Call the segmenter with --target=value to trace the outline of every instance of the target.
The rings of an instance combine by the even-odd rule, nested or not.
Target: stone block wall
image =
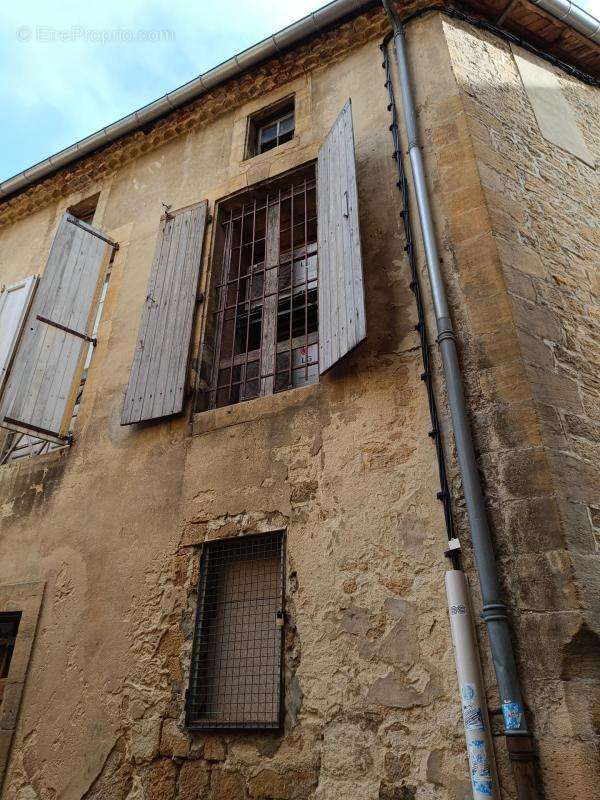
[[[459,338],[472,424],[492,523],[504,594],[512,613],[515,645],[532,727],[537,740],[540,771],[548,798],[593,796],[599,792],[598,668],[600,560],[597,535],[600,477],[598,367],[600,352],[598,169],[544,139],[508,43],[473,27],[443,18],[419,21],[409,31],[425,156],[444,259],[445,275]],[[600,158],[598,91],[541,62],[556,75],[575,122],[596,161]],[[511,780],[499,743],[498,754],[505,788],[510,792]],[[459,502],[458,517],[467,539],[463,511]],[[486,666],[488,686],[494,686],[489,662]],[[499,703],[492,690],[489,700],[493,711]]]

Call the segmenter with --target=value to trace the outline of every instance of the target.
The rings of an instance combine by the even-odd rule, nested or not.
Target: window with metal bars
[[[61,444],[37,437],[33,435],[17,432],[8,432],[5,436],[0,452],[0,466],[12,462],[48,453],[68,447],[68,444]],[[79,386],[69,428],[69,435],[73,433],[80,407],[83,392],[87,379],[94,351],[94,344],[90,343],[87,352],[84,367]],[[96,339],[108,288],[114,257],[113,252],[105,277],[98,304],[92,332],[92,338]]]
[[[217,220],[219,239],[215,250],[216,282],[213,293],[212,326],[214,360],[207,407],[219,407],[313,383],[318,381],[318,274],[316,186],[314,164],[281,179],[267,183],[220,205]]]
[[[1,703],[13,653],[21,616],[21,612],[0,613],[0,703]]]
[[[282,668],[284,608],[284,533],[280,531],[249,535],[206,543],[202,551],[195,633],[186,706],[186,726],[191,729],[279,729],[282,724],[283,673]]]

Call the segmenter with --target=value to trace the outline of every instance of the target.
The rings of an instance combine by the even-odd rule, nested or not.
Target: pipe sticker
[[[523,708],[521,704],[517,702],[508,701],[503,703],[502,708],[505,730],[516,730],[520,728],[523,714]]]
[[[469,743],[469,757],[471,768],[471,776],[473,789],[482,795],[491,797],[493,789],[492,778],[484,739],[472,739]]]
[[[461,686],[462,710],[465,729],[468,731],[484,731],[483,716],[482,711],[478,701],[477,689],[474,683],[463,683]]]

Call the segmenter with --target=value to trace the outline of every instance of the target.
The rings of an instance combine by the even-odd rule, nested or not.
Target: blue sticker
[[[489,767],[487,761],[487,756],[485,742],[483,739],[474,739],[469,742],[469,750],[471,758],[472,768],[473,774],[485,775],[489,774]]]
[[[461,687],[461,691],[462,699],[466,702],[470,702],[475,697],[476,691],[474,684],[470,683],[463,683]]]
[[[473,788],[477,794],[485,796],[492,796],[493,785],[491,772],[485,740],[481,739],[473,739],[468,742],[468,748],[471,771],[471,779]]]
[[[492,783],[491,779],[482,780],[474,779],[473,782],[473,786],[476,792],[486,796],[492,796]]]
[[[522,716],[523,716],[523,708],[519,702],[509,702],[511,701],[503,703],[502,709],[504,721],[505,730],[516,730],[520,728]]]

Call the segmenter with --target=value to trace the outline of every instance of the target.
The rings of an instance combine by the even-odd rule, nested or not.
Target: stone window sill
[[[65,445],[48,453],[26,456],[12,461],[8,461],[4,464],[0,465],[0,471],[8,469],[16,469],[20,467],[25,469],[29,466],[35,465],[36,466],[52,463],[66,457],[70,450],[70,445],[65,442]]]
[[[308,386],[293,389],[273,395],[257,398],[232,405],[195,414],[192,421],[192,435],[199,435],[235,425],[251,422],[266,416],[272,415],[289,408],[302,406],[306,401],[318,394],[320,386],[319,382]]]

